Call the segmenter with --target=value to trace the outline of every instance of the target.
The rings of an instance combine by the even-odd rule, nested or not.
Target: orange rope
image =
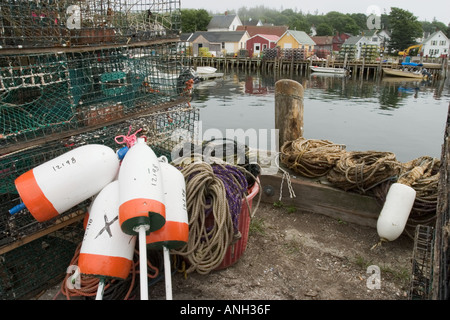
[[[80,284],[80,289],[72,288],[67,287],[67,283],[72,274],[67,273],[61,285],[60,289],[53,298],[54,301],[61,294],[65,296],[69,300],[73,297],[89,297],[96,296],[98,287],[100,280],[99,278],[83,275],[81,275]],[[139,273],[139,262],[132,261],[131,274],[131,282],[127,292],[122,300],[127,300],[129,299],[136,282],[136,277]],[[149,270],[148,277],[152,279],[157,277],[159,273],[159,269],[154,266],[148,260],[147,263]],[[77,265],[80,251],[81,247],[81,242],[77,248],[73,257],[69,265]],[[106,284],[104,289],[105,291],[110,287],[117,281],[114,278],[110,283]],[[139,251],[135,249],[135,254],[139,255]]]

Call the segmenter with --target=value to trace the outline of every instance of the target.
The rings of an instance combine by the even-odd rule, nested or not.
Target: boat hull
[[[411,78],[418,79],[422,79],[425,77],[421,74],[418,74],[416,73],[399,70],[383,68],[383,73],[386,75],[398,77]]]
[[[347,70],[342,68],[331,68],[314,66],[310,66],[310,70],[316,72],[326,73],[335,74],[347,74]]]

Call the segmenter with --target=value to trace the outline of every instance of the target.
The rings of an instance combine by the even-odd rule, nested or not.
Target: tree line
[[[305,13],[291,9],[278,10],[274,9],[270,9],[263,6],[258,6],[253,8],[242,7],[236,11],[229,11],[228,14],[237,14],[242,22],[252,20],[260,21],[265,24],[271,24],[279,26],[287,26],[292,30],[300,30],[310,34],[312,26],[314,27],[317,36],[332,36],[338,33],[348,33],[352,35],[357,35],[368,29],[367,24],[368,16],[363,13],[342,13],[335,11],[328,12],[327,14],[309,13]],[[424,33],[431,33],[437,30],[442,30],[450,39],[450,24],[448,25],[435,19],[431,22],[427,21],[420,21],[409,11],[399,8],[392,7],[389,14],[382,14],[380,18],[380,25],[381,29],[389,31],[391,35],[390,50],[403,50],[412,45],[416,44],[416,39],[422,37]],[[207,31],[207,26],[213,15],[204,9],[181,9],[181,26],[182,32]]]

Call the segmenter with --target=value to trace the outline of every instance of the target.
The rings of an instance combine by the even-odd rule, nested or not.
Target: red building
[[[347,33],[341,33],[343,34],[336,33],[336,34],[333,38],[333,51],[340,51],[340,49],[342,45],[347,39],[351,37],[351,35]]]
[[[266,49],[270,49],[275,47],[276,43],[279,38],[280,37],[276,35],[264,34],[257,34],[247,40],[246,44],[246,48],[248,52],[250,57],[254,56],[258,56]]]

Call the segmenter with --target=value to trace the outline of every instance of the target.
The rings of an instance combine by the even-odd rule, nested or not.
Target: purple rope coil
[[[222,166],[220,165],[213,165],[212,167],[215,175],[223,182],[226,192],[226,196],[229,207],[230,214],[232,218],[234,229],[236,233],[238,230],[238,220],[240,215],[242,204],[242,200],[246,193],[248,186],[248,184],[245,176],[240,170],[233,166],[227,165]]]

